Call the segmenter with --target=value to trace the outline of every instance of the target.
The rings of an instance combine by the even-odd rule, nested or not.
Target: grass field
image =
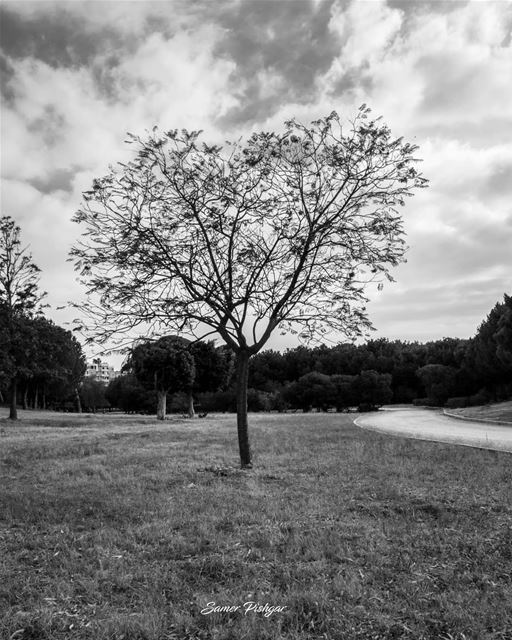
[[[508,401],[489,405],[471,407],[467,407],[462,409],[451,409],[450,412],[455,413],[470,418],[482,419],[489,420],[504,421],[512,423],[512,401]]]
[[[15,640],[105,639],[143,640],[398,639],[512,639],[512,455],[385,436],[353,427],[350,416],[338,414],[252,415],[251,426],[255,470],[238,471],[235,417],[226,415],[193,421],[178,418],[159,423],[152,419],[117,416],[79,417],[25,414],[17,425],[0,419],[1,500],[0,525],[0,637]],[[284,608],[269,615],[242,607],[247,602]],[[233,612],[200,613],[210,603],[241,608]]]

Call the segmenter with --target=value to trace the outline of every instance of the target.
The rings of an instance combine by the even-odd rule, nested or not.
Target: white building
[[[98,358],[93,360],[92,363],[88,363],[87,366],[86,376],[91,377],[106,384],[120,375],[120,371],[115,371],[113,367],[107,363],[103,362]]]

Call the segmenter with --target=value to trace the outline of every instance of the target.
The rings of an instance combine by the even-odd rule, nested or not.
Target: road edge
[[[455,442],[451,440],[442,440],[435,438],[428,437],[424,435],[406,434],[373,427],[369,426],[365,426],[358,424],[358,421],[364,417],[360,416],[352,421],[354,425],[361,429],[370,431],[384,435],[408,439],[412,439],[427,442],[431,442],[456,446],[462,446],[466,447],[498,452],[499,453],[512,454],[512,450],[503,449],[490,446],[486,446],[477,444],[472,444],[461,442]]]

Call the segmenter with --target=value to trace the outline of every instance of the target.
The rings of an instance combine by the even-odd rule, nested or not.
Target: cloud
[[[81,230],[69,221],[93,178],[106,172],[108,165],[130,158],[131,149],[123,144],[126,131],[142,134],[151,127],[205,129],[205,138],[219,143],[261,129],[279,129],[290,116],[307,122],[336,110],[349,118],[364,101],[398,134],[420,145],[421,168],[432,185],[408,202],[403,212],[410,250],[407,263],[394,272],[398,282],[371,296],[370,315],[383,335],[425,338],[447,335],[469,336],[510,284],[512,233],[512,143],[505,134],[512,128],[512,58],[511,54],[512,4],[501,2],[414,2],[395,0],[206,1],[70,2],[2,2],[2,51],[1,58],[3,213],[16,217],[44,272],[45,286],[57,302],[83,294],[65,256]]]
[[[137,49],[120,57],[118,64],[110,69],[111,95],[103,91],[94,72],[95,66],[101,63],[102,53],[86,66],[53,65],[33,57],[8,58],[13,73],[7,83],[11,99],[4,103],[2,116],[2,214],[12,215],[21,226],[24,240],[32,245],[35,260],[43,269],[42,286],[50,292],[49,302],[55,307],[70,298],[83,295],[76,285],[72,266],[66,261],[69,250],[79,234],[78,226],[70,221],[80,204],[82,191],[90,187],[93,178],[106,172],[109,164],[126,160],[132,150],[123,143],[127,130],[142,134],[156,123],[166,127],[211,128],[211,121],[234,103],[224,88],[234,64],[212,55],[217,32],[209,25],[193,33],[181,32],[167,39],[159,32],[143,39]],[[74,312],[58,313],[54,310],[56,317],[70,320]]]
[[[212,28],[204,28],[193,34],[181,33],[167,40],[159,33],[148,37],[132,55],[126,55],[110,73],[111,92],[115,99],[105,96],[94,75],[94,67],[56,68],[32,57],[10,61],[14,74],[8,84],[13,101],[5,105],[2,122],[4,143],[2,162],[5,176],[32,180],[49,180],[52,173],[66,171],[73,167],[94,172],[106,170],[108,164],[120,160],[126,152],[122,143],[127,130],[140,133],[156,124],[168,127],[182,127],[199,128],[211,125],[211,120],[233,105],[234,101],[225,90],[225,84],[234,64],[213,57],[212,50],[216,35]]]
[[[219,24],[223,30],[223,38],[217,42],[215,53],[236,61],[229,88],[238,98],[238,104],[219,120],[218,124],[224,128],[245,123],[250,126],[257,122],[264,122],[285,104],[307,104],[315,101],[317,91],[316,84],[317,74],[328,69],[339,45],[329,30],[333,0],[324,0],[316,3],[309,0],[298,0],[294,2],[276,2],[263,0],[259,2],[240,2],[237,7],[218,16]]]

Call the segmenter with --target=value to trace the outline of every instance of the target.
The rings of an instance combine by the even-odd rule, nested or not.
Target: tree
[[[228,143],[225,149],[199,142],[201,132],[172,130],[160,135],[156,127],[146,140],[130,134],[128,140],[139,150],[135,158],[95,180],[74,220],[85,225],[84,239],[73,248],[72,255],[90,294],[99,296],[80,308],[90,314],[92,334],[96,340],[107,340],[117,333],[149,324],[152,329],[219,335],[237,355],[237,430],[242,468],[251,466],[247,416],[247,389],[249,358],[261,350],[275,330],[294,333],[304,340],[318,339],[333,331],[354,337],[371,327],[365,312],[365,283],[391,278],[388,270],[403,259],[405,246],[399,208],[414,189],[426,186],[426,180],[414,169],[416,146],[392,137],[389,128],[377,120],[369,120],[369,110],[364,104],[346,127],[335,112],[306,126],[294,120],[287,121],[283,132],[254,133],[246,142]]]
[[[3,365],[10,388],[10,410],[9,419],[17,420],[17,390],[19,378],[25,371],[30,362],[26,348],[27,333],[30,328],[26,322],[36,311],[43,294],[38,291],[40,270],[32,261],[31,253],[21,246],[20,229],[9,216],[0,217],[0,322],[3,326],[0,341],[0,352],[3,352]]]
[[[81,403],[88,411],[95,413],[97,409],[103,409],[110,406],[110,404],[105,394],[106,390],[106,385],[102,382],[91,376],[87,376],[84,380],[80,389]]]
[[[257,354],[251,359],[249,375],[249,387],[266,391],[274,391],[277,385],[282,384],[287,381],[286,362],[286,356],[275,350],[266,350]]]
[[[198,341],[188,344],[188,351],[192,356],[194,363],[195,374],[193,383],[188,390],[188,414],[191,418],[195,416],[194,401],[194,394],[215,391],[226,385],[231,371],[231,354],[225,349],[220,349],[215,347],[214,341]]]
[[[294,408],[299,408],[306,412],[310,411],[312,407],[321,409],[325,411],[331,406],[335,404],[336,389],[328,375],[313,371],[302,376],[296,381],[290,384],[284,389],[283,394],[284,399]]]
[[[496,354],[501,363],[510,369],[512,369],[512,296],[507,296],[505,293],[504,300],[501,310],[501,316],[498,321],[495,337],[497,346],[496,350]]]
[[[452,367],[440,364],[428,364],[418,369],[416,373],[425,388],[428,398],[437,405],[444,405],[445,401],[454,393],[457,376],[457,370]]]
[[[34,387],[36,397],[40,389],[43,400],[42,405],[44,409],[46,404],[44,398],[56,400],[72,396],[74,400],[77,411],[81,411],[79,388],[85,375],[87,364],[80,344],[72,333],[55,324],[45,317],[40,316],[31,320],[34,331],[34,344],[29,375],[26,382]],[[34,403],[34,408],[37,408],[37,399]]]
[[[137,379],[133,373],[127,373],[117,377],[110,381],[105,392],[105,395],[111,406],[116,407],[127,413],[136,412],[151,413],[154,408],[155,402],[154,396],[156,392],[147,390]]]
[[[155,390],[158,398],[157,409],[157,417],[160,421],[165,419],[167,394],[171,392],[183,391],[189,393],[194,382],[195,373],[194,360],[188,350],[189,341],[176,336],[168,336],[155,341],[145,341],[135,346],[131,353],[125,368],[133,371],[136,378],[145,388]]]
[[[503,399],[509,396],[512,389],[512,297],[505,295],[503,303],[497,303],[490,312],[487,317],[480,325],[476,334],[470,343],[466,351],[464,363],[464,368],[476,388],[486,387],[496,399]]]
[[[331,383],[334,387],[334,401],[333,403],[337,411],[347,410],[353,405],[358,404],[358,400],[354,391],[354,384],[357,376],[344,374],[335,374],[330,377]]]
[[[364,410],[365,407],[372,409],[387,403],[391,401],[392,397],[391,382],[391,374],[381,374],[373,370],[365,370],[355,377],[353,388],[353,393],[359,404],[359,410]]]

